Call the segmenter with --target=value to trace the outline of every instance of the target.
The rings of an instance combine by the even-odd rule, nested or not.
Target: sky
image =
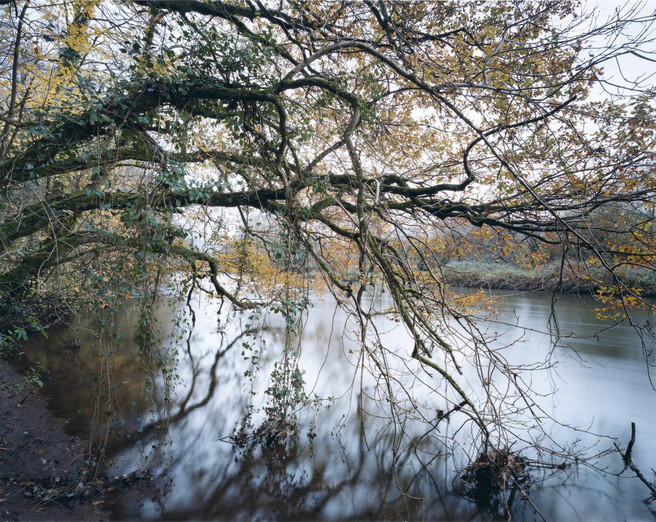
[[[618,30],[601,34],[592,41],[590,52],[598,56],[607,46],[620,47],[624,53],[606,60],[601,64],[610,94],[622,93],[622,89],[637,83],[640,88],[653,90],[656,86],[656,0],[625,1],[609,0],[583,0],[581,7],[581,13],[591,13],[598,26],[610,22],[618,25]],[[633,23],[618,24],[619,21],[633,19]]]

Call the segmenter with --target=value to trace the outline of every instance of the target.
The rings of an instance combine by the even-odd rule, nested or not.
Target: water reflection
[[[456,411],[450,418],[441,418],[437,411],[445,408],[433,394],[418,397],[425,423],[404,419],[405,438],[399,437],[399,424],[390,422],[388,409],[377,400],[379,381],[362,370],[350,320],[328,300],[315,302],[306,320],[299,362],[310,398],[317,399],[298,413],[298,430],[277,449],[246,441],[240,446],[230,438],[244,422],[255,427],[265,420],[266,377],[279,357],[284,338],[284,322],[276,315],[259,316],[222,310],[218,317],[223,328],[217,328],[218,305],[204,301],[195,307],[195,325],[189,337],[174,340],[163,327],[161,344],[179,352],[176,374],[180,382],[172,402],[167,451],[153,466],[154,482],[112,499],[116,519],[440,519],[444,520],[490,518],[453,492],[454,470],[459,464],[451,442],[467,440],[467,429],[457,432],[463,420]],[[515,364],[549,360],[557,366],[553,373],[535,373],[532,385],[544,395],[540,407],[563,422],[619,438],[625,445],[631,420],[638,423],[638,439],[633,455],[645,470],[656,465],[656,441],[648,435],[656,428],[656,397],[644,373],[644,361],[634,331],[622,325],[595,337],[599,324],[584,302],[562,296],[557,306],[561,333],[577,335],[555,350],[542,332],[551,313],[551,295],[527,295],[508,298],[499,324],[489,326],[509,348],[503,354]],[[584,467],[553,474],[532,488],[530,502],[515,498],[514,518],[541,518],[536,509],[548,519],[652,518],[649,508],[641,502],[648,494],[637,481],[609,477]],[[137,401],[146,379],[132,340],[138,305],[128,303],[114,319],[122,334],[112,354],[116,399],[125,418],[114,447],[112,474],[127,474],[139,467],[166,405],[163,393],[155,393],[152,413],[144,400]],[[83,409],[95,387],[99,353],[91,348],[95,340],[81,321],[74,329],[81,346],[78,352],[62,349],[72,332],[63,331],[52,334],[49,342],[27,348],[51,374],[48,391],[58,412],[77,421],[70,426],[82,433],[90,412]],[[407,355],[413,348],[404,331],[395,322],[381,318],[379,325],[386,343]],[[546,431],[565,445],[579,438],[582,445],[596,443],[597,439],[553,425]],[[185,306],[169,305],[157,308],[162,326],[189,315]],[[622,463],[616,454],[599,460],[598,465],[619,472]],[[535,329],[519,333],[501,323],[515,323],[517,316],[522,324]],[[405,385],[420,391],[420,381],[431,376],[410,376]],[[261,367],[252,380],[249,376],[255,355]],[[141,435],[139,448],[132,440]]]
[[[49,405],[57,414],[68,419],[67,428],[72,434],[86,436],[93,413],[93,397],[105,391],[106,399],[112,401],[114,407],[120,414],[120,419],[115,420],[126,429],[136,429],[141,423],[141,416],[148,411],[143,391],[148,375],[142,360],[144,356],[135,347],[134,335],[139,318],[139,302],[129,301],[111,313],[76,318],[71,327],[57,327],[48,331],[48,339],[32,338],[23,346],[29,358],[23,363],[27,366],[38,363],[44,372],[45,391],[51,398]],[[162,325],[170,324],[171,306],[163,305],[156,310]],[[106,385],[106,390],[101,390],[100,380],[105,378],[102,367],[110,367],[113,378]],[[106,322],[105,335],[98,335],[98,321]]]

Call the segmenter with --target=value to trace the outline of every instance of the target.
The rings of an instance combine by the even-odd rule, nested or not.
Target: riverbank
[[[84,480],[84,441],[65,433],[65,421],[54,416],[47,408],[47,401],[38,388],[26,382],[25,378],[4,359],[0,359],[0,520],[7,521],[34,520],[108,520],[108,515],[102,511],[103,501],[97,491]]]
[[[449,285],[459,287],[522,291],[529,292],[539,291],[587,294],[593,295],[597,292],[599,282],[610,287],[613,283],[608,274],[600,270],[596,273],[591,274],[592,278],[586,279],[566,274],[561,278],[559,274],[559,266],[553,265],[546,265],[529,269],[514,266],[507,263],[488,263],[469,261],[459,261],[446,264],[442,270],[446,281]],[[651,274],[644,274],[640,276],[636,273],[623,275],[623,280],[630,288],[640,288],[642,297],[656,297],[656,281]]]

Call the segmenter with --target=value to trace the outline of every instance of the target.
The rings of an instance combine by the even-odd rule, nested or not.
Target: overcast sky
[[[584,0],[581,7],[581,13],[592,13],[597,26],[610,22],[630,19],[637,20],[623,26],[619,32],[612,34],[606,34],[595,39],[591,52],[597,55],[610,45],[615,48],[623,46],[626,53],[603,62],[604,79],[613,85],[625,86],[638,81],[641,88],[653,89],[656,85],[656,0],[625,1],[611,0]]]

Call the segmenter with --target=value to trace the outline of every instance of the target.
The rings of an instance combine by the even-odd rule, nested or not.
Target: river
[[[400,423],[391,422],[375,377],[362,371],[353,325],[331,298],[316,299],[304,320],[304,329],[293,362],[303,375],[307,404],[297,415],[298,422],[279,435],[287,441],[277,450],[231,438],[250,410],[250,422],[255,428],[266,419],[266,391],[273,383],[266,378],[280,357],[285,338],[284,321],[277,315],[252,316],[247,312],[234,312],[216,302],[198,298],[193,303],[195,325],[185,305],[167,302],[156,307],[162,345],[170,349],[138,354],[133,339],[139,304],[130,300],[109,319],[120,334],[101,348],[88,320],[80,318],[71,329],[54,330],[47,341],[32,339],[25,348],[33,368],[37,365],[46,376],[46,391],[52,398],[51,407],[69,420],[70,431],[85,436],[92,413],[89,403],[113,404],[108,420],[119,434],[109,443],[110,475],[125,475],[147,465],[154,479],[128,493],[109,495],[107,503],[116,519],[408,519],[453,520],[489,519],[493,514],[459,495],[453,471],[462,463],[458,445],[466,443],[456,418],[438,423],[414,422],[411,415]],[[554,367],[529,376],[534,390],[540,394],[539,407],[562,424],[542,420],[544,432],[566,451],[587,448],[587,455],[603,453],[599,458],[560,470],[537,472],[527,500],[517,495],[512,504],[513,519],[558,520],[653,520],[655,511],[642,501],[649,496],[648,489],[627,471],[618,477],[623,462],[617,452],[602,453],[616,441],[624,449],[629,439],[631,421],[638,427],[633,459],[648,477],[656,466],[656,392],[651,387],[638,333],[625,323],[598,334],[608,325],[596,320],[591,299],[561,295],[556,306],[559,328],[567,343],[554,347],[545,331],[551,312],[551,294],[506,295],[501,316],[488,329],[509,347],[504,357],[527,364],[548,359]],[[141,361],[160,357],[174,353],[177,361],[170,373],[174,389],[164,389],[160,379],[151,380]],[[386,342],[407,354],[409,342],[406,332],[395,322],[381,317],[378,325]],[[156,458],[147,461],[154,438],[152,427],[168,407],[172,419]],[[173,324],[190,334],[171,335]],[[417,380],[403,385],[421,392]],[[401,427],[408,434],[403,443],[398,436]],[[79,341],[79,349],[70,349],[71,340]],[[244,331],[256,331],[258,335],[243,335]],[[137,445],[131,438],[142,433]],[[252,367],[256,356],[259,370]]]

